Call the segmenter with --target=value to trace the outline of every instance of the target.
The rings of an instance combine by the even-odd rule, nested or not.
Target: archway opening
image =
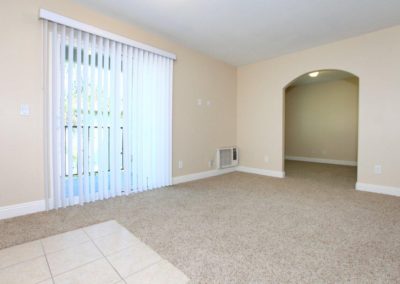
[[[353,74],[342,70],[315,70],[302,75],[290,82],[284,89],[284,164],[286,175],[296,174],[294,167],[299,165],[309,167],[312,172],[313,167],[317,170],[325,165],[330,165],[346,166],[349,174],[353,173],[356,180],[356,173],[358,145],[359,78]]]

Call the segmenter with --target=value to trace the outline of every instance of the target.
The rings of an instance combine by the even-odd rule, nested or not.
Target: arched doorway
[[[357,166],[358,146],[358,112],[359,78],[352,73],[340,70],[331,70],[327,69],[308,72],[298,77],[284,87],[284,124],[283,135],[284,165],[286,174],[290,174],[287,170],[288,161],[294,161],[351,166]]]

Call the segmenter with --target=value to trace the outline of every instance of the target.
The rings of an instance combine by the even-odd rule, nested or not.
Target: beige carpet
[[[368,283],[400,283],[400,198],[355,191],[356,169],[351,167],[295,162],[288,162],[286,168],[287,178],[279,179],[241,173],[235,173],[149,192],[89,204],[83,207],[76,207],[0,221],[0,248],[6,247],[111,219],[115,219],[187,275],[195,283],[341,283],[345,282]]]

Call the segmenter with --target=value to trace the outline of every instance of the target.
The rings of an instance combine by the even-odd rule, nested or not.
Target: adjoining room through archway
[[[285,140],[285,167],[293,161],[307,162],[348,166],[357,166],[358,136],[358,107],[359,79],[351,73],[339,70],[319,70],[304,74],[292,81],[285,89]]]

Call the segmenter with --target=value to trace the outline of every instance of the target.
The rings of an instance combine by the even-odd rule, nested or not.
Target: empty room
[[[400,2],[396,0],[279,1],[121,0],[5,0],[0,2],[1,27],[0,116],[2,133],[0,141],[0,283],[86,283],[156,283],[400,283]]]
[[[300,76],[288,84],[285,89],[285,160],[285,173],[287,177],[297,169],[300,174],[308,171],[306,166],[310,166],[332,175],[334,169],[346,170],[349,178],[353,178],[353,184],[356,180],[357,152],[358,120],[358,104],[359,82],[358,78],[350,73],[338,70],[321,70],[312,72]],[[314,163],[329,165],[341,165],[349,167],[333,167],[329,170],[323,166]],[[313,162],[308,164],[290,161]],[[315,171],[310,169],[309,174]]]

